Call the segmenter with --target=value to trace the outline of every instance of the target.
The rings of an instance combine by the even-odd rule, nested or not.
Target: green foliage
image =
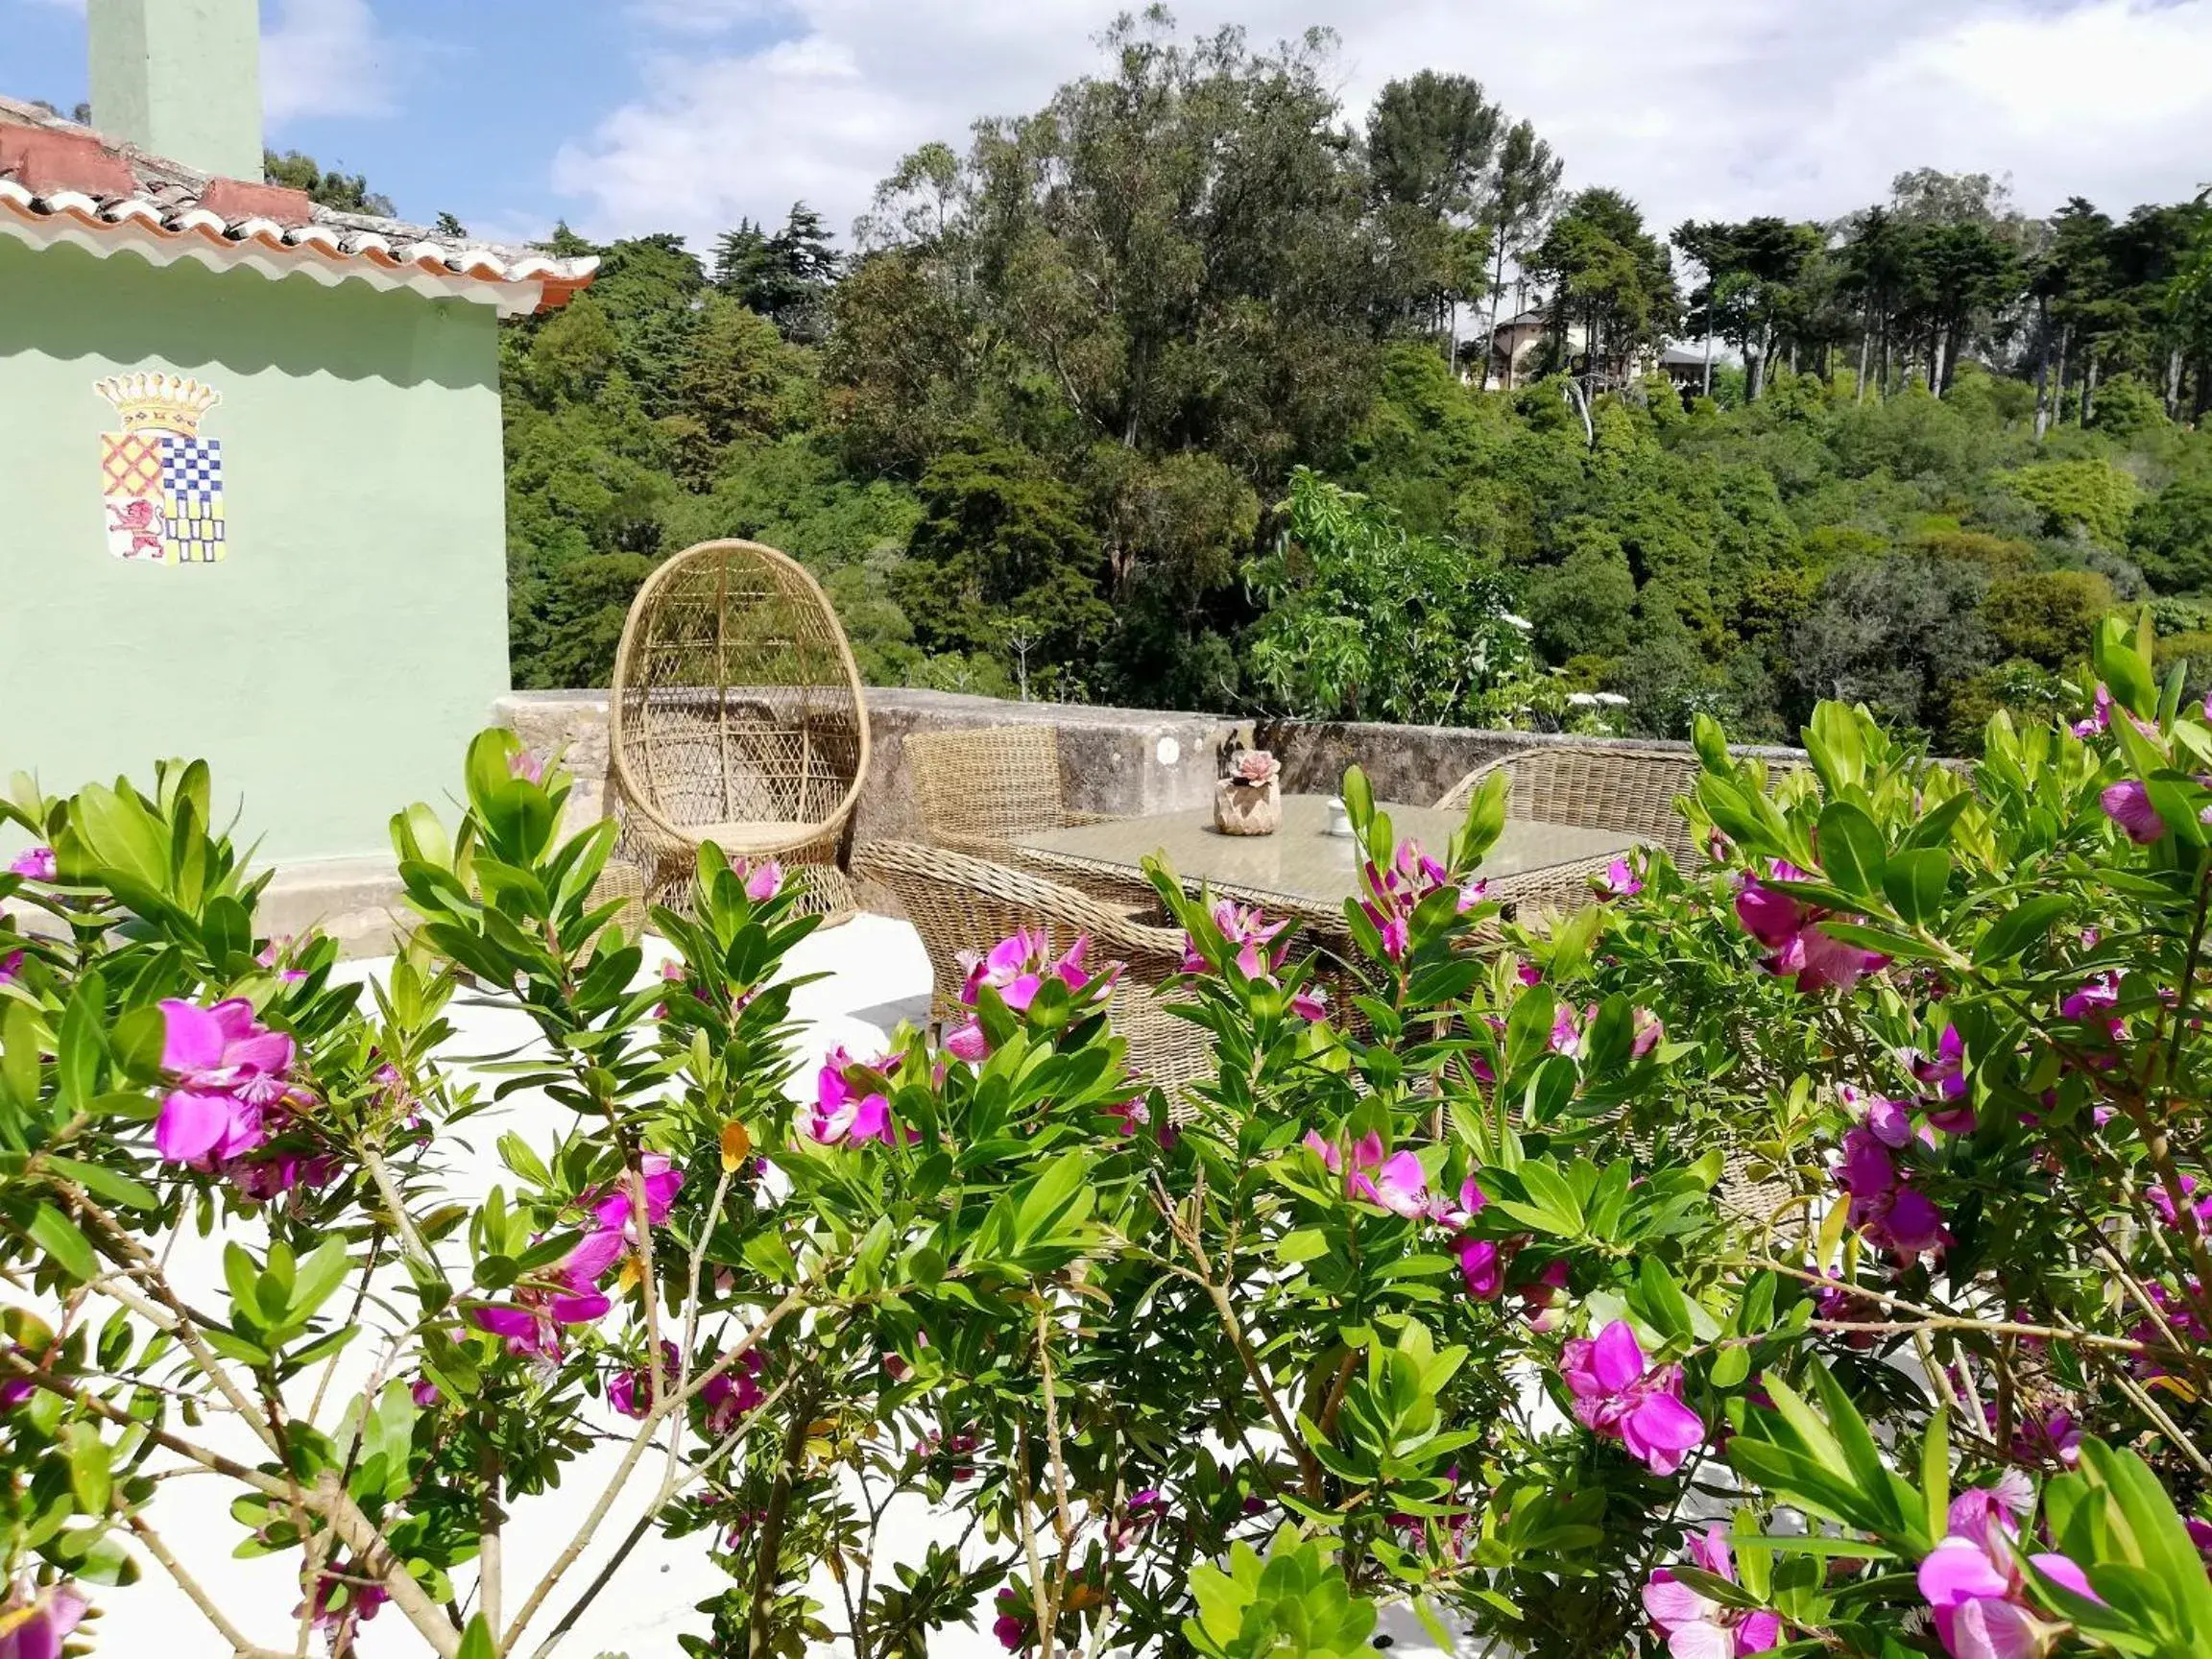
[[[1498,572],[1458,545],[1407,533],[1388,510],[1302,469],[1293,476],[1278,552],[1255,565],[1250,579],[1270,607],[1251,644],[1254,676],[1286,709],[1322,717],[1435,723],[1511,715],[1527,699],[1533,663],[1523,621],[1509,613],[1509,591]]]
[[[2138,509],[2129,525],[2129,550],[2152,584],[2164,592],[2194,592],[2212,589],[2212,470],[2180,477]]]
[[[373,216],[392,217],[396,210],[391,198],[370,189],[365,176],[324,171],[313,158],[296,150],[281,153],[264,152],[264,177],[268,183],[304,192],[317,204],[336,210]]]
[[[2080,534],[2103,546],[2114,548],[2126,545],[2128,526],[2140,492],[2133,476],[2104,460],[2082,459],[2040,463],[2011,471],[2004,477],[2008,488],[2042,513],[2046,534]]]

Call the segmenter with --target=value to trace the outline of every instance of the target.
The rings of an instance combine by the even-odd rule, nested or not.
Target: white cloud
[[[398,59],[406,48],[384,35],[367,0],[277,0],[276,23],[263,34],[261,66],[265,121],[273,129],[295,117],[380,117],[396,112],[395,89],[400,78]]]
[[[1914,165],[2011,175],[2022,207],[2042,212],[2074,192],[2114,208],[2190,194],[2212,175],[2212,0],[1860,0],[1849,6],[1773,0],[1186,0],[1176,9],[1188,31],[1241,21],[1261,42],[1327,23],[1343,38],[1338,69],[1347,109],[1360,114],[1383,82],[1425,66],[1472,74],[1567,156],[1571,183],[1611,182],[1640,200],[1654,224],[1768,211],[1827,218],[1882,195],[1894,173]],[[902,154],[928,138],[961,140],[974,117],[1035,108],[1058,82],[1100,66],[1091,38],[1127,0],[633,0],[639,21],[691,34],[649,48],[643,93],[559,151],[555,187],[583,204],[578,221],[598,235],[677,228],[700,240],[744,216],[776,220],[800,197],[843,229]],[[743,24],[781,36],[769,43],[713,38]]]

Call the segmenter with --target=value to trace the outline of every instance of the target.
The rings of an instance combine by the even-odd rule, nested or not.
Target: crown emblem
[[[157,373],[139,373],[97,380],[94,389],[116,408],[124,434],[145,431],[166,431],[188,437],[196,436],[202,418],[221,399],[219,392],[194,379]]]

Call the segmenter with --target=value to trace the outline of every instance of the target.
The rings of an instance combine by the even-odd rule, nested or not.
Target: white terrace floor
[[[917,937],[902,922],[866,915],[809,937],[792,956],[791,974],[827,975],[794,991],[793,1013],[801,1028],[799,1087],[808,1087],[819,1057],[835,1045],[860,1053],[877,1051],[900,1022],[926,1018],[931,975]],[[649,1532],[614,1580],[556,1649],[568,1659],[680,1659],[679,1631],[704,1632],[706,1621],[693,1607],[729,1583],[706,1559],[703,1537],[666,1541]],[[243,1562],[228,1555],[242,1530],[228,1513],[228,1492],[209,1479],[168,1480],[153,1513],[155,1524],[250,1638],[285,1650],[291,1648],[296,1558],[286,1554]],[[223,1659],[229,1649],[149,1564],[149,1575],[135,1587],[100,1595],[99,1654],[132,1659]],[[621,1442],[612,1439],[570,1467],[558,1495],[517,1503],[505,1537],[510,1612],[567,1542],[579,1519],[619,1462]],[[548,1138],[531,1120],[544,1106],[536,1096],[518,1095],[462,1126],[450,1185],[456,1195],[474,1201],[498,1181],[513,1185],[493,1149],[500,1134],[511,1128],[540,1145]],[[633,1523],[643,1503],[656,1460],[649,1459],[633,1480],[633,1497],[611,1512],[594,1547],[565,1576],[522,1648],[529,1653]],[[533,1030],[519,1015],[459,998],[450,1010],[454,1057],[492,1055],[529,1043]],[[893,1510],[885,1540],[892,1560],[918,1557],[930,1538],[947,1535],[918,1500],[909,1510]],[[422,1652],[420,1638],[388,1608],[362,1631],[362,1659],[390,1659]],[[172,1265],[187,1291],[220,1286],[220,1238],[183,1241]],[[944,1632],[931,1650],[950,1659],[980,1659],[1001,1653],[990,1631],[987,1600],[976,1628]],[[1386,1620],[1395,1652],[1432,1653],[1416,1621]],[[825,1573],[812,1588],[833,1628],[844,1623],[835,1588]],[[350,963],[346,976],[378,979],[390,967],[388,958]],[[339,1386],[358,1388],[371,1358],[361,1351],[347,1357],[355,1369]],[[649,938],[647,972],[657,974],[666,949]],[[626,1421],[605,1412],[597,1428],[620,1435]],[[253,1454],[252,1442],[223,1449]]]

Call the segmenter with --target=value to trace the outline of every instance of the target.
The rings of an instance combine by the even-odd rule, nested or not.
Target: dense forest
[[[1061,87],[1044,108],[907,156],[842,251],[803,204],[781,228],[740,224],[699,257],[673,234],[592,246],[563,228],[552,246],[604,258],[597,284],[562,313],[511,325],[505,339],[514,678],[527,687],[604,682],[628,598],[658,558],[710,536],[750,536],[792,550],[822,575],[875,681],[1098,702],[1680,734],[1700,709],[1748,734],[1785,735],[1817,697],[1846,696],[1954,744],[2000,707],[2046,705],[2104,611],[2150,601],[2178,656],[2212,648],[2212,208],[2205,200],[2110,212],[2079,198],[2037,219],[1988,177],[1907,173],[1886,200],[1829,223],[1689,223],[1662,232],[1615,189],[1562,189],[1562,158],[1465,78],[1426,72],[1391,84],[1363,115],[1339,107],[1327,35],[1262,51],[1236,30],[1189,40],[1157,12],[1107,34],[1100,74]],[[1535,371],[1506,387],[1489,373],[1492,323],[1532,305],[1548,319]],[[1664,342],[1718,336],[1724,356],[1672,385],[1652,367]]]

